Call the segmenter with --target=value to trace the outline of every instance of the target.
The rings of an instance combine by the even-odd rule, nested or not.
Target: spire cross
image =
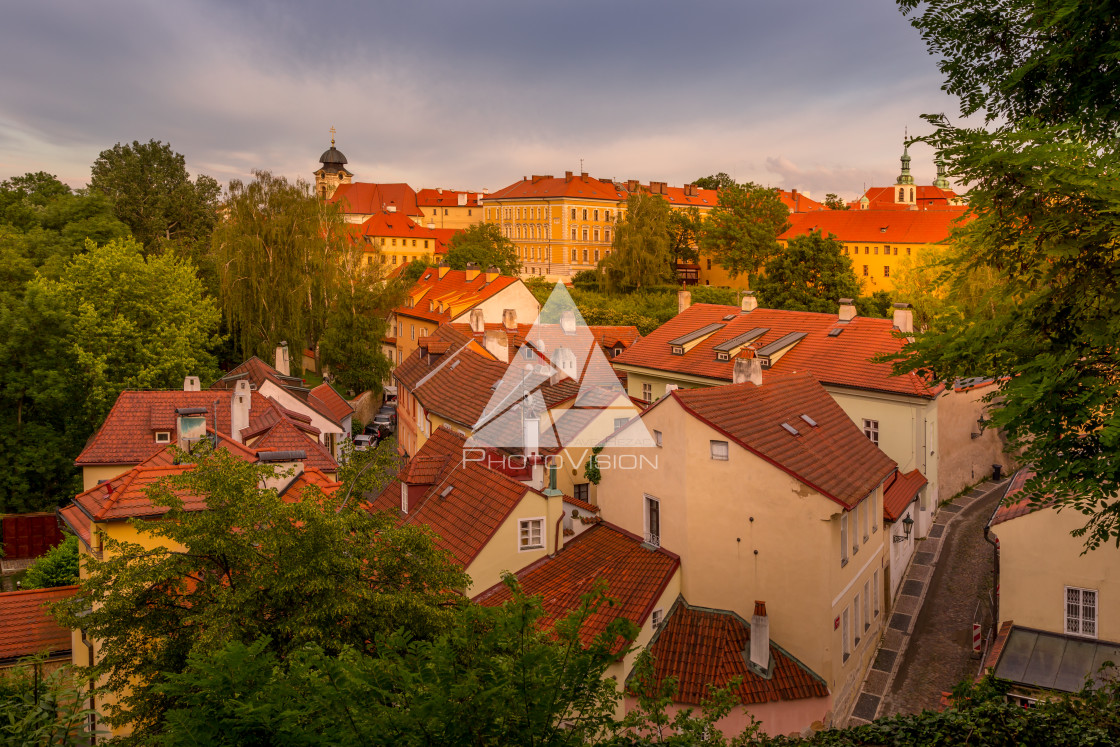
[[[332,136],[331,141],[331,146],[334,147],[335,143],[335,139],[336,129],[332,126],[330,130]]]

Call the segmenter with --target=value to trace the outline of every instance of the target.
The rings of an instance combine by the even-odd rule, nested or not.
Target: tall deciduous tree
[[[134,237],[143,244],[147,251],[175,242],[191,245],[205,245],[216,222],[220,187],[214,179],[201,174],[192,181],[186,169],[184,156],[173,151],[170,145],[153,139],[147,143],[134,142],[130,145],[117,144],[113,148],[102,151],[92,167],[90,189],[105,194],[113,203],[117,216],[130,227]]]
[[[962,315],[953,308],[911,348],[903,367],[928,371],[938,380],[977,375],[999,376],[992,418],[1037,471],[1027,491],[1085,512],[1089,521],[1082,531],[1089,547],[1120,540],[1120,346],[1120,257],[1115,249],[1120,238],[1120,154],[1117,147],[1120,31],[1111,6],[1079,0],[1044,3],[1015,0],[979,5],[958,0],[898,0],[946,74],[945,90],[961,98],[963,114],[983,114],[992,128],[956,128],[942,115],[928,117],[936,132],[926,139],[938,149],[952,176],[969,185],[969,206],[975,219],[955,234],[964,251],[953,265],[951,281],[957,289],[982,270],[995,276],[983,300],[992,320]]]
[[[827,193],[823,204],[830,209],[835,210],[848,210],[849,208],[848,204],[835,193]]]
[[[474,263],[482,270],[495,266],[501,274],[515,276],[520,272],[521,262],[513,242],[502,235],[500,227],[495,223],[483,222],[469,227],[453,235],[448,244],[448,252],[440,259],[453,269],[464,270],[468,263]]]
[[[764,272],[756,284],[763,305],[771,308],[828,313],[835,313],[840,298],[856,298],[860,291],[860,284],[853,270],[851,260],[843,254],[843,244],[832,235],[824,237],[819,230],[790,239],[784,249],[767,261]]]
[[[282,661],[311,645],[333,656],[350,649],[364,652],[382,636],[405,627],[415,639],[429,639],[446,629],[469,581],[427,529],[400,525],[395,516],[369,513],[364,502],[344,489],[328,496],[311,486],[294,502],[284,500],[274,489],[261,487],[272,467],[244,463],[221,449],[180,456],[180,460],[195,460],[196,468],[153,486],[148,493],[154,503],[170,510],[158,521],[135,521],[136,528],[150,537],[155,548],[104,538],[105,561],[86,557],[87,576],[78,595],[57,605],[55,611],[66,626],[82,629],[100,645],[96,664],[84,671],[82,678],[98,680],[103,691],[118,694],[117,704],[109,706],[109,724],[132,724],[136,741],[147,744],[163,730],[163,714],[176,703],[158,692],[159,685],[187,667],[191,657],[204,657],[229,645],[268,639],[267,650]],[[184,510],[183,495],[204,496],[206,511]]]
[[[673,279],[670,225],[671,206],[663,196],[638,191],[628,197],[625,217],[617,224],[610,255],[601,261],[608,286],[613,289],[636,289],[664,283]]]
[[[712,257],[734,277],[743,274],[751,275],[758,272],[768,259],[780,249],[776,237],[788,227],[788,210],[780,200],[778,191],[749,182],[722,188],[719,193],[719,204],[706,216],[700,242],[700,249]]]
[[[699,259],[698,242],[702,229],[702,217],[697,207],[691,206],[686,208],[671,210],[669,216],[669,226],[671,242],[671,252],[675,262],[695,262]]]
[[[231,181],[224,219],[213,232],[212,251],[219,269],[221,303],[241,357],[270,354],[279,341],[315,347],[323,333],[338,277],[337,262],[354,248],[338,207],[315,197],[309,185],[301,179],[294,183],[265,171],[257,171],[252,182]],[[298,367],[299,356],[292,358]]]
[[[738,186],[734,179],[724,172],[719,173],[700,178],[694,181],[695,185],[703,189],[723,189]]]

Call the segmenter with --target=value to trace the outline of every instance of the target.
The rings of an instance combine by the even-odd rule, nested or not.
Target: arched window
[[[898,202],[904,202],[905,200],[905,189],[900,187],[898,193]]]
[[[915,199],[914,194],[914,190],[912,187],[910,190],[910,202],[914,202]]]

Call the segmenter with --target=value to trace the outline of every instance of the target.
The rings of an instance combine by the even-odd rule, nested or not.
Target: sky
[[[0,179],[43,169],[75,187],[84,186],[98,153],[120,142],[161,140],[185,156],[190,174],[206,173],[222,182],[249,178],[255,168],[310,181],[334,129],[355,181],[406,182],[413,186],[496,191],[528,175],[586,171],[596,178],[654,180],[679,185],[722,170],[739,180],[854,199],[866,187],[894,184],[904,135],[927,133],[922,113],[958,113],[957,101],[940,91],[941,76],[917,34],[891,0],[738,0],[723,2],[476,0],[428,0],[313,3],[283,0],[139,2],[69,0],[8,3],[0,14]],[[933,151],[920,143],[910,150],[917,183],[933,183]]]

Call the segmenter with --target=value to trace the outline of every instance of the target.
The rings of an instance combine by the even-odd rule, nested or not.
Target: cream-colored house
[[[994,513],[984,534],[996,546],[998,577],[998,632],[985,666],[1015,685],[1011,695],[1026,703],[1055,692],[1077,692],[1088,678],[1100,681],[1100,668],[1105,661],[1120,662],[1120,551],[1111,543],[1085,553],[1084,538],[1071,536],[1071,532],[1086,525],[1086,516],[1069,507],[1059,512],[1053,505],[1032,505],[1024,486],[1033,473],[1024,468],[1012,478],[1005,499]]]
[[[751,618],[758,600],[768,612],[768,636],[827,685],[828,697],[817,717],[824,721],[850,707],[883,629],[885,603],[886,534],[882,526],[884,486],[896,472],[897,464],[866,438],[820,384],[804,373],[763,378],[757,358],[738,360],[739,382],[721,388],[672,389],[608,444],[602,455],[598,502],[604,520],[642,533],[650,546],[667,548],[682,558],[681,592],[688,604]],[[632,428],[641,426],[650,432],[656,445],[652,449],[614,446]]]

